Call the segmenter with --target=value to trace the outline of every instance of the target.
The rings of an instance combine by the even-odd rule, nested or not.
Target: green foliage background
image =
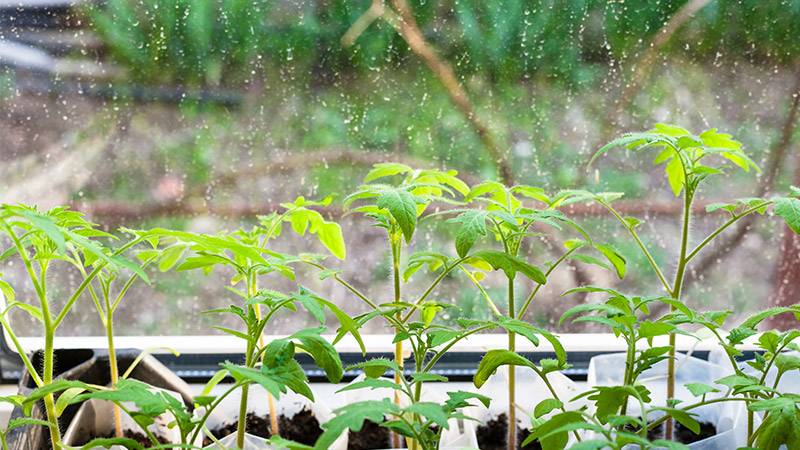
[[[93,25],[118,62],[126,66],[137,79],[153,83],[167,82],[199,85],[240,82],[248,78],[252,63],[288,64],[313,69],[317,75],[341,72],[362,72],[377,68],[402,65],[409,50],[388,23],[377,21],[358,39],[356,47],[344,50],[339,39],[369,6],[371,0],[345,0],[286,2],[271,0],[109,0],[106,5],[87,10]],[[584,85],[602,73],[586,63],[606,63],[612,59],[623,60],[638,54],[685,1],[620,1],[578,0],[563,2],[524,0],[415,0],[410,2],[427,37],[452,61],[461,74],[481,73],[496,81],[514,81],[540,77],[574,85]],[[782,64],[792,61],[800,52],[800,1],[788,0],[763,2],[758,0],[716,1],[706,6],[671,40],[668,50],[688,52],[705,59],[732,58],[754,59]]]

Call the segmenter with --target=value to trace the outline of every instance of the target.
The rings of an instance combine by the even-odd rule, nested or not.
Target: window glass
[[[101,2],[0,1],[0,201],[36,204],[41,210],[62,204],[83,212],[103,229],[163,227],[209,233],[254,226],[257,216],[280,210],[281,202],[335,196],[331,205],[320,209],[324,217],[342,224],[348,258],[327,260],[353,285],[378,301],[392,302],[391,260],[384,230],[343,206],[344,196],[355,191],[373,163],[395,161],[421,168],[453,168],[470,186],[502,174],[508,182],[540,187],[552,195],[566,188],[625,193],[617,204],[621,213],[641,219],[637,230],[671,280],[679,247],[682,201],[673,194],[662,167],[651,164],[656,153],[637,154],[615,151],[588,167],[592,152],[624,132],[651,129],[656,122],[677,123],[697,133],[713,127],[733,135],[762,170],[730,170],[705,186],[691,230],[695,244],[726,220],[724,212],[705,213],[708,203],[786,191],[800,180],[797,146],[800,1],[647,1],[407,0],[415,31],[394,28],[402,18],[370,14],[370,0],[239,1],[113,0]],[[800,281],[795,265],[797,244],[779,221],[759,216],[731,229],[694,259],[686,282],[685,301],[706,309],[731,309],[738,315],[795,298]],[[118,310],[117,333],[125,335],[216,335],[212,326],[236,321],[200,314],[238,301],[228,290],[231,274],[152,270],[150,284],[136,283]],[[594,324],[557,324],[562,312],[587,298],[560,294],[573,287],[592,283],[643,295],[661,293],[658,281],[626,230],[601,207],[578,203],[563,210],[599,241],[613,245],[628,262],[623,281],[613,271],[580,262],[554,270],[524,318],[562,332],[598,331]],[[462,273],[446,276],[430,298],[460,307],[439,314],[439,321],[491,315],[484,297]],[[314,269],[300,269],[296,281],[273,275],[263,277],[262,287],[290,292],[302,285],[355,314],[367,310],[357,297]],[[412,252],[434,250],[453,256],[457,227],[446,214],[425,219],[403,258],[404,264]],[[525,260],[543,269],[560,253],[562,240],[581,237],[574,229],[543,226],[520,252]],[[104,332],[89,295],[83,295],[60,334],[95,336]],[[313,235],[297,236],[287,228],[271,247],[289,253],[326,252]],[[50,298],[62,304],[81,280],[76,272],[53,267]],[[0,270],[24,301],[35,296],[18,259],[8,258]],[[292,314],[275,321],[268,333],[281,334],[315,323],[308,314]],[[505,308],[505,278],[496,271],[481,282],[488,295]],[[436,276],[421,269],[405,287],[404,300],[419,297]],[[36,335],[38,324],[21,311],[11,316],[21,335]],[[536,284],[519,277],[516,295],[527,296]],[[496,248],[500,244],[487,236],[478,246]],[[367,329],[377,333],[385,330],[375,321]]]

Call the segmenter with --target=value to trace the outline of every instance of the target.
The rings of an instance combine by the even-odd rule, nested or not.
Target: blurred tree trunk
[[[800,265],[798,259],[800,255],[800,236],[784,225],[783,235],[780,248],[780,254],[775,275],[773,287],[772,306],[790,306],[800,302]],[[773,318],[769,323],[772,327],[783,330],[798,328],[797,322],[791,314],[783,314]],[[800,152],[795,151],[795,174],[793,180],[793,185],[800,186]]]

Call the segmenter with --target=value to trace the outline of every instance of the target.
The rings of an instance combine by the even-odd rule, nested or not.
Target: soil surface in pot
[[[481,450],[505,450],[507,447],[508,421],[506,414],[504,413],[482,425],[478,426],[477,431],[476,429],[478,445]],[[542,449],[538,441],[529,444],[523,447],[521,445],[530,434],[530,430],[518,428],[517,439],[517,449],[537,450]]]
[[[399,436],[399,446],[393,445],[391,441],[391,434],[389,430],[371,421],[367,420],[363,424],[361,430],[357,432],[350,431],[348,438],[348,450],[374,450],[392,448],[407,448],[405,436]],[[438,427],[434,425],[429,428],[434,433],[438,433]]]
[[[385,449],[391,447],[390,436],[389,430],[371,421],[368,420],[363,423],[361,430],[357,432],[350,431],[348,438],[348,450],[368,450]]]
[[[309,409],[304,408],[293,416],[289,418],[284,415],[278,416],[278,423],[282,437],[306,445],[313,445],[322,433],[319,421]],[[246,431],[251,434],[265,439],[271,437],[270,428],[269,416],[260,416],[253,413],[248,413],[246,417]],[[237,431],[237,422],[235,421],[223,425],[211,431],[218,440]],[[207,437],[204,441],[204,445],[210,445],[212,442]]]
[[[696,434],[691,430],[676,422],[675,424],[674,437],[674,441],[684,444],[690,444],[716,435],[717,431],[715,425],[705,422],[700,422],[700,433]],[[664,433],[663,424],[659,424],[659,425],[648,431],[648,439],[651,440],[661,439]]]
[[[123,431],[123,437],[134,440],[145,448],[153,447],[153,445],[149,438],[142,432],[127,429]],[[170,442],[162,436],[156,434],[155,437],[160,444],[169,444]],[[102,436],[98,436],[98,438],[112,438],[116,437],[114,431],[112,431]],[[77,445],[84,445],[94,438],[89,438]]]

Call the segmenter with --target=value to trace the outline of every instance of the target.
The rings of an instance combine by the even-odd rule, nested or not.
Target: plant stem
[[[756,206],[748,209],[740,213],[735,215],[714,231],[695,247],[686,257],[687,262],[691,260],[708,244],[725,230],[743,218],[751,214],[769,206],[774,202],[771,201],[766,201]]]
[[[109,355],[109,367],[111,386],[116,387],[119,377],[118,367],[114,341],[113,320],[113,316],[110,309],[110,305],[108,300],[108,296],[106,294],[106,301],[107,315],[105,319],[106,325],[106,329],[107,343]],[[123,437],[122,431],[121,412],[119,406],[115,404],[113,413],[114,417],[115,431],[115,437]]]
[[[52,446],[54,450],[59,450],[61,447],[61,439],[57,416],[55,408],[55,403],[53,394],[48,394],[44,399],[46,412],[50,426],[50,434]],[[54,346],[53,348],[54,335],[53,331],[46,326],[46,332],[44,354],[43,377],[43,382],[45,386],[50,385],[53,381]]]
[[[523,305],[520,309],[517,315],[518,318],[523,318],[535,297],[543,285],[538,283],[533,289]],[[574,247],[563,254],[556,260],[553,263],[545,272],[545,277],[549,277],[552,272],[564,261],[573,253],[580,247]]]
[[[54,347],[55,329],[49,307],[45,282],[47,270],[47,263],[43,261],[40,265],[40,279],[38,291],[41,305],[41,310],[44,324],[45,338],[43,372],[43,383],[45,386],[49,385],[53,382],[54,362]],[[57,412],[56,414],[54,395],[49,393],[44,399],[47,416],[50,423],[50,434],[52,446],[54,450],[59,450],[61,447],[61,439]]]
[[[249,384],[242,385],[242,395],[240,401],[238,422],[237,423],[237,447],[241,450],[244,446],[244,441],[246,430],[247,402],[249,391]],[[250,362],[248,356],[246,363],[248,367]],[[247,347],[250,347],[249,343]]]
[[[606,202],[598,200],[598,202],[603,206],[621,223],[631,236],[645,257],[667,293],[671,293],[672,289],[661,269],[650,252],[641,240],[637,233],[620,214],[619,212]]]
[[[225,398],[233,392],[240,387],[246,386],[239,383],[236,383],[223,393],[215,398],[212,404],[206,408],[202,417],[195,427],[189,442],[195,442],[197,438],[205,426],[205,424],[213,411]]]
[[[433,282],[419,298],[414,304],[415,307],[420,305],[421,303],[425,301],[435,288],[444,278],[448,274],[454,269],[458,267],[466,258],[461,258],[455,261],[450,265],[444,268],[444,270],[437,277]],[[402,319],[402,322],[405,323],[409,320],[415,312],[417,308],[411,308]]]
[[[245,384],[242,388],[242,395],[240,400],[238,421],[237,426],[237,447],[241,449],[244,445],[244,441],[246,430],[246,419],[248,402],[249,388],[249,384]],[[255,366],[255,345],[251,339],[246,346],[245,363],[246,368]],[[255,275],[250,273],[246,273],[247,287],[247,294],[248,298],[252,298],[256,293]],[[261,316],[260,305],[249,305],[248,308],[253,308],[255,314],[259,321]],[[259,329],[259,339],[263,344],[263,329]],[[273,417],[272,411],[270,411],[270,417]],[[252,329],[247,331],[252,333]]]
[[[508,385],[508,400],[509,404],[508,415],[508,429],[507,446],[508,450],[516,450],[517,430],[516,422],[515,393],[515,366],[509,366]],[[514,277],[508,277],[508,315],[511,319],[515,318]],[[508,350],[515,353],[515,333],[508,330]]]
[[[691,209],[693,194],[687,184],[684,188],[684,206],[680,254],[674,283],[670,297],[680,302],[681,297],[683,282],[688,261],[687,255],[689,240]],[[673,399],[675,394],[675,379],[676,333],[670,333],[669,338],[669,344],[670,348],[669,352],[667,372],[667,402]],[[671,416],[667,420],[665,427],[665,439],[671,441],[674,433],[674,421]],[[675,307],[671,306],[671,311],[675,312]]]
[[[623,385],[627,386],[631,384],[633,376],[633,369],[635,357],[635,353],[636,349],[635,340],[632,338],[627,341],[626,359],[626,363],[625,367]],[[624,417],[627,413],[627,408],[628,404],[627,400],[622,404],[620,415]]]
[[[394,302],[399,303],[401,299],[400,282],[400,255],[401,237],[396,234],[390,233],[390,240],[392,255],[393,286],[394,294]],[[395,352],[394,357],[398,370],[395,371],[394,380],[396,384],[401,384],[403,373],[403,342],[399,341],[395,343]],[[392,433],[392,443],[394,448],[400,448],[400,435],[396,433]],[[394,393],[394,403],[400,406],[400,392],[396,390]],[[396,320],[402,321],[402,315],[399,311],[396,316]],[[399,326],[395,328],[397,333],[401,333]]]

